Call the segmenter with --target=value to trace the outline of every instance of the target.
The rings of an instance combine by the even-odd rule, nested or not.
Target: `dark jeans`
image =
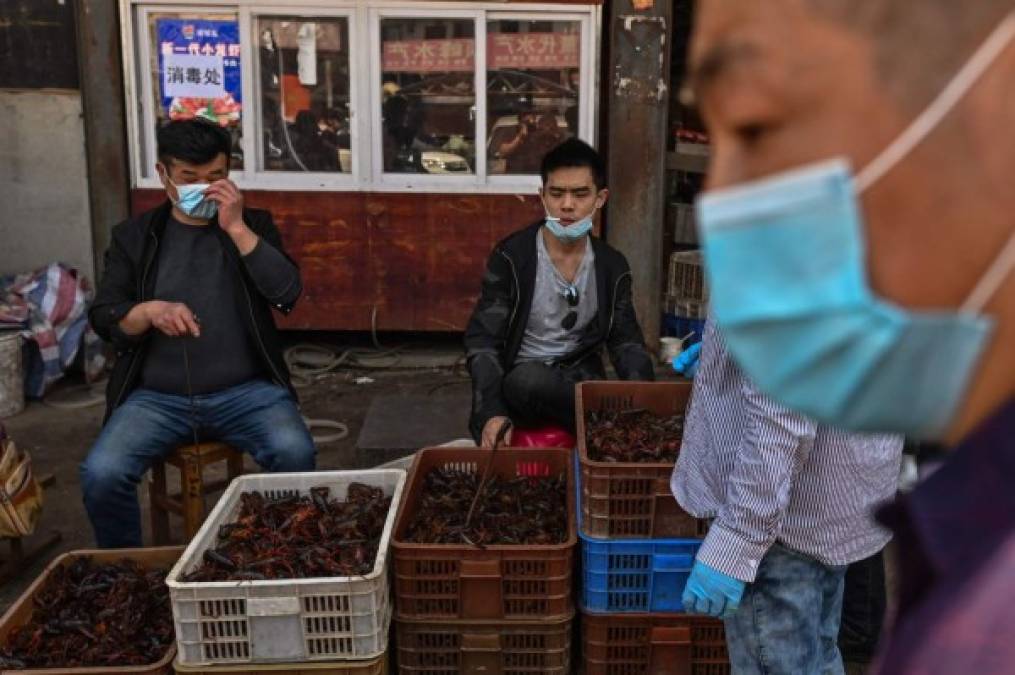
[[[188,397],[138,389],[111,416],[79,470],[84,502],[100,548],[138,547],[142,545],[140,514],[136,488],[145,472],[158,460],[179,446],[192,442],[191,409]],[[288,390],[266,381],[256,380],[218,392],[194,397],[194,417],[202,438],[220,440],[252,455],[258,465],[270,472],[298,472],[314,470],[316,453],[312,439]]]
[[[762,560],[755,581],[746,587],[739,610],[725,622],[727,642],[732,671],[736,675],[843,675],[843,666],[836,640],[839,629],[845,567],[824,565],[804,555],[774,544]]]
[[[849,565],[846,572],[841,622],[838,638],[839,647],[845,663],[869,664],[873,659],[882,629],[886,607],[886,587],[883,550],[872,556]]]
[[[596,359],[589,359],[570,368],[538,362],[525,362],[514,367],[505,377],[502,384],[503,395],[511,410],[513,420],[519,427],[536,427],[552,424],[560,426],[572,433],[576,432],[575,411],[575,385],[581,381],[607,378],[601,362]]]

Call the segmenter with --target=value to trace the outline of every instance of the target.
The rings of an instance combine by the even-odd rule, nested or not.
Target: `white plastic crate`
[[[391,612],[388,577],[388,548],[396,514],[406,479],[405,471],[394,469],[251,475],[234,479],[165,581],[170,590],[180,664],[188,666],[364,659],[376,658],[386,650]],[[214,545],[220,525],[235,521],[240,509],[240,494],[254,490],[275,498],[295,494],[306,495],[313,486],[328,486],[334,499],[344,500],[349,484],[356,482],[380,488],[392,499],[372,571],[365,576],[300,579],[211,582],[185,582],[180,579],[200,566],[204,551]]]

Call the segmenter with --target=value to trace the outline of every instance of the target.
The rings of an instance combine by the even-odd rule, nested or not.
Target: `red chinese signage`
[[[579,67],[579,34],[531,33],[516,34],[492,34],[488,36],[487,61],[489,69],[553,70]],[[405,72],[420,73],[473,71],[475,52],[474,39],[443,39],[433,40],[393,41],[383,43],[383,72]]]

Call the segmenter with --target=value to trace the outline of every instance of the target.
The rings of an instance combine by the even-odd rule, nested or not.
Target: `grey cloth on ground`
[[[170,218],[160,242],[154,295],[156,299],[186,304],[200,320],[201,334],[199,338],[172,338],[153,328],[149,336],[150,346],[143,365],[140,387],[160,392],[181,395],[188,393],[183,360],[183,341],[186,340],[193,394],[205,394],[219,391],[266,375],[249,330],[243,291],[218,233],[209,226],[190,226]],[[271,301],[271,295],[284,292],[286,284],[295,278],[296,269],[283,255],[264,242],[260,242],[242,261],[258,289]]]
[[[517,359],[519,363],[532,361],[551,362],[572,352],[578,345],[586,325],[597,318],[598,308],[595,268],[595,256],[592,245],[586,240],[585,253],[577,271],[573,286],[578,289],[579,297],[577,307],[569,306],[564,292],[572,285],[566,281],[554,265],[544,241],[542,230],[536,237],[538,262],[535,288],[530,313]],[[563,328],[562,322],[571,311],[577,311],[577,320],[570,329]]]

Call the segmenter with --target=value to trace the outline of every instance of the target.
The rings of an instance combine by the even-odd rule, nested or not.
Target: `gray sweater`
[[[149,336],[150,344],[142,369],[141,387],[169,394],[186,395],[188,391],[182,348],[185,340],[189,359],[192,393],[208,394],[241,384],[255,378],[267,378],[249,331],[245,328],[247,304],[241,285],[214,226],[193,226],[181,223],[170,217],[158,252],[155,299],[185,303],[199,318],[201,337],[169,337],[154,329]],[[253,282],[267,297],[273,297],[298,280],[298,270],[277,250],[262,240],[241,260]]]

